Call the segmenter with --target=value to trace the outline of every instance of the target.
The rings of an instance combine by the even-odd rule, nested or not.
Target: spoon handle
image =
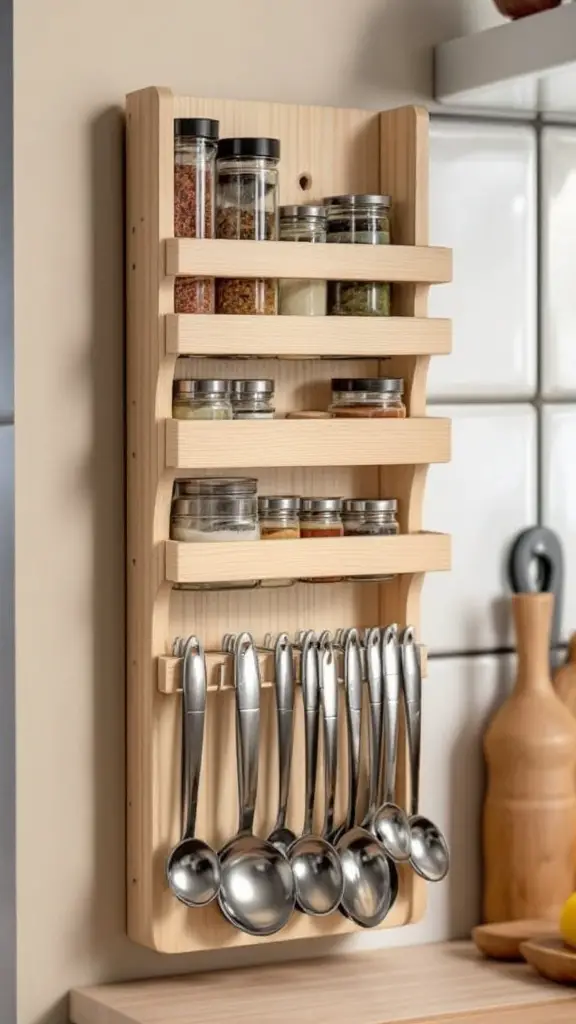
[[[191,636],[183,643],[183,659],[182,736],[183,755],[182,767],[183,839],[194,838],[197,810],[199,786],[202,760],[207,682],[204,652],[200,642],[195,636]]]
[[[234,647],[234,673],[236,697],[236,737],[239,807],[239,833],[252,834],[255,810],[258,776],[259,735],[260,717],[260,683],[259,664],[252,637],[249,633],[242,633],[236,639]]]
[[[319,658],[320,674],[320,688],[322,703],[324,730],[325,805],[325,815],[323,829],[323,834],[326,838],[333,832],[337,768],[338,718],[338,683],[334,651],[330,639],[324,639],[321,645]]]
[[[402,654],[402,668],[403,692],[405,708],[410,759],[411,815],[417,815],[419,806],[420,763],[421,753],[421,672],[418,648],[415,641],[415,631],[413,626],[407,626],[404,630],[401,638]]]
[[[380,774],[382,731],[382,672],[381,649],[381,636],[379,627],[367,630],[365,641],[366,663],[368,680],[370,728],[369,737],[369,793],[366,820],[371,821],[378,804],[380,789]]]
[[[305,733],[305,814],[303,828],[303,836],[312,833],[313,824],[318,756],[319,722],[319,704],[318,655],[317,640],[316,636],[311,630],[304,635],[302,642],[301,667],[301,676],[304,711]]]
[[[398,639],[397,627],[394,623],[383,631],[382,642],[382,658],[384,693],[384,718],[383,799],[385,803],[395,803],[395,787],[397,763],[400,686],[400,653]]]
[[[347,831],[354,826],[358,793],[361,735],[362,697],[362,670],[357,630],[353,629],[348,631],[345,642],[344,659],[344,674],[347,722],[348,744],[348,776],[349,782],[348,805],[346,824]]]
[[[278,735],[279,783],[278,811],[275,829],[281,829],[285,826],[289,790],[293,740],[294,690],[293,650],[287,633],[282,633],[278,636],[275,646],[275,685]]]

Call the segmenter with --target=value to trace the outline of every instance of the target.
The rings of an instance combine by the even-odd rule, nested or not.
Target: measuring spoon
[[[404,862],[409,859],[411,851],[411,831],[406,813],[394,801],[397,762],[398,736],[398,717],[400,693],[400,654],[396,624],[387,627],[383,630],[381,651],[382,659],[384,696],[383,765],[383,802],[374,815],[373,827],[376,834],[390,858],[396,862]]]
[[[370,733],[371,747],[369,775],[369,813],[361,826],[354,826],[360,760],[362,673],[357,631],[351,629],[346,636],[344,653],[347,714],[349,741],[349,790],[348,829],[336,845],[341,860],[344,877],[344,890],[341,903],[343,913],[361,927],[370,928],[379,925],[389,911],[394,893],[391,884],[391,865],[382,847],[368,827],[376,800],[378,777],[376,754],[379,743],[381,719],[377,711],[372,715]]]
[[[419,813],[420,756],[421,752],[421,672],[418,648],[416,644],[414,627],[408,625],[401,635],[401,655],[403,688],[410,760],[411,788],[411,814],[409,820],[411,839],[410,863],[416,873],[428,881],[439,882],[445,877],[449,870],[450,858],[448,846],[445,837],[436,824]]]
[[[202,759],[207,685],[204,651],[198,639],[192,636],[186,641],[177,640],[174,653],[184,658],[183,668],[182,723],[182,792],[185,823],[181,840],[172,851],[167,860],[166,871],[168,883],[174,895],[183,903],[191,907],[201,907],[210,903],[217,895],[220,885],[220,866],[217,854],[207,843],[194,837]]]
[[[320,696],[318,669],[318,641],[313,631],[308,631],[301,637],[301,679],[304,710],[305,738],[305,813],[302,836],[296,840],[288,850],[288,858],[292,868],[296,890],[296,901],[299,909],[312,916],[326,916],[333,912],[340,903],[344,883],[341,864],[335,849],[327,839],[313,834],[313,817],[315,798],[318,753]],[[324,702],[324,711],[328,707],[332,711],[330,694]],[[324,673],[325,688],[329,689],[331,684]]]
[[[234,673],[236,697],[236,734],[239,816],[238,833],[220,850],[221,884],[218,900],[222,913],[237,928],[251,935],[268,936],[277,932],[288,922],[295,905],[295,889],[291,868],[285,855],[268,841],[262,840],[254,835],[253,828],[257,790],[260,712],[260,679],[258,659],[250,633],[242,633],[236,638],[234,646]]]
[[[284,852],[296,839],[295,833],[285,825],[289,792],[293,739],[294,697],[294,673],[293,650],[287,633],[280,633],[275,644],[275,694],[277,715],[279,791],[277,820],[267,840]]]

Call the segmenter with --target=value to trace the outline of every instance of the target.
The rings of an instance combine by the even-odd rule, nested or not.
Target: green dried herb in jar
[[[327,243],[364,244],[378,245],[390,243],[390,197],[382,195],[342,195],[325,200],[328,207]],[[360,316],[390,316],[390,284],[385,282],[343,281],[333,281],[328,283],[328,302],[327,311],[329,315]]]

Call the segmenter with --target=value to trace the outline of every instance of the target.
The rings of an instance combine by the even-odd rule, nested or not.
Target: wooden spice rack
[[[128,355],[128,933],[136,941],[167,954],[259,943],[225,923],[215,906],[193,912],[179,904],[166,888],[165,859],[180,832],[180,708],[177,660],[170,657],[174,636],[195,632],[209,650],[219,650],[223,633],[249,629],[259,641],[269,631],[418,623],[420,591],[424,572],[450,568],[449,537],[420,532],[427,465],[449,460],[450,422],[426,416],[426,379],[430,355],[448,353],[451,345],[450,321],[427,319],[428,285],[451,279],[451,252],[428,246],[428,129],[426,112],[412,107],[383,113],[177,97],[167,89],[149,88],[128,96]],[[369,247],[174,239],[173,124],[175,117],[206,116],[219,119],[222,134],[266,135],[281,138],[281,203],[298,203],[347,192],[389,192],[393,197],[395,246]],[[227,472],[259,476],[259,492],[399,498],[400,535],[396,537],[185,545],[169,540],[170,499],[177,476]],[[407,420],[353,421],[184,422],[171,419],[172,386],[177,356],[186,356],[191,371],[201,376],[267,376],[276,379],[276,412],[327,406],[331,376],[384,374],[404,377]],[[175,315],[173,278],[178,274],[392,281],[392,317],[387,319]],[[211,686],[208,701],[204,763],[197,828],[216,848],[237,830],[233,694],[229,686]],[[270,686],[263,688],[261,762],[256,828],[265,835],[276,814],[276,742]],[[278,589],[199,591],[179,589],[204,583],[292,577],[360,576],[397,574],[385,583],[300,584]],[[399,926],[420,918],[425,904],[424,884],[408,870],[402,870],[399,896],[383,927]],[[276,941],[349,933],[356,927],[339,914],[322,920],[295,914]],[[297,828],[303,816],[303,735],[298,715],[289,816]],[[222,678],[222,658],[209,655],[210,681]],[[345,809],[346,766],[339,777],[339,814]],[[399,767],[398,800],[408,797],[403,763]]]

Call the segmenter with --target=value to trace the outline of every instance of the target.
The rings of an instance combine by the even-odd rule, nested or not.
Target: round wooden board
[[[478,949],[487,957],[499,960],[514,961],[520,961],[524,959],[520,948],[522,943],[534,938],[548,935],[557,936],[558,930],[557,925],[551,921],[534,919],[536,920],[524,920],[486,924],[475,927],[472,932],[472,938]]]
[[[537,972],[547,979],[563,984],[576,984],[576,951],[566,946],[560,936],[536,938],[522,943],[521,948],[522,955]]]

